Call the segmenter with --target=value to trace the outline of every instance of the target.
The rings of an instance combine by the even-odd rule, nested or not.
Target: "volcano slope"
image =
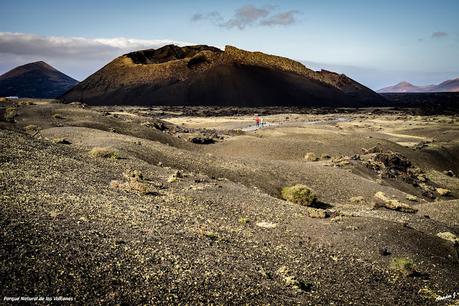
[[[0,122],[1,248],[1,297],[36,296],[60,296],[72,298],[75,304],[117,304],[206,303],[291,304],[327,305],[331,304],[388,305],[452,304],[454,300],[435,301],[436,297],[451,295],[458,290],[458,251],[454,236],[458,234],[458,138],[458,118],[449,116],[423,117],[388,111],[381,114],[374,110],[329,115],[281,114],[264,117],[271,127],[244,133],[232,127],[248,125],[249,116],[186,118],[177,113],[161,119],[152,115],[152,109],[128,108],[87,108],[80,104],[15,105],[16,116],[8,122]],[[303,183],[315,191],[320,201],[314,210],[279,199],[280,188]],[[374,207],[373,199],[377,191],[417,209],[416,214]],[[215,144],[199,145],[187,140],[209,136],[210,128],[216,128]],[[410,168],[418,167],[418,185],[407,179],[402,166],[409,160]],[[379,159],[388,156],[398,163],[398,168],[389,163],[385,169]],[[318,162],[303,158],[306,153],[324,154]],[[436,192],[439,187],[450,190],[449,194]]]
[[[376,93],[344,75],[323,70],[318,72],[309,69],[298,62],[282,57],[264,54],[260,52],[249,52],[227,45],[224,51],[213,47],[202,45],[183,47],[169,45],[158,49],[133,52],[119,57],[86,79],[63,96],[62,100],[68,102],[79,101],[94,105],[211,105],[254,106],[281,106],[286,105],[309,106],[313,105],[328,106],[352,106],[381,105],[385,103],[385,99]]]
[[[39,61],[16,67],[0,76],[0,97],[13,96],[35,98],[55,98],[59,97],[78,83],[79,82],[61,72],[43,61]]]

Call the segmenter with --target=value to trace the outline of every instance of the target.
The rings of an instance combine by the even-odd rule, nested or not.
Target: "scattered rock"
[[[28,125],[23,128],[28,132],[34,132],[38,130],[39,129],[37,125],[35,125],[31,124],[33,125]]]
[[[213,138],[205,136],[195,136],[197,137],[192,137],[188,140],[191,142],[197,144],[211,144],[215,143],[215,140]]]
[[[391,253],[388,249],[387,247],[383,247],[379,249],[379,254],[382,256],[387,256],[391,255]]]
[[[351,203],[360,203],[364,202],[364,197],[362,196],[354,196],[356,197],[351,197],[350,199]]]
[[[368,149],[364,148],[361,149],[364,154],[381,153],[383,152],[383,149],[379,146],[374,146]]]
[[[64,138],[55,138],[51,140],[53,141],[52,142],[56,144],[65,144],[67,145],[72,143],[68,140]]]
[[[323,153],[322,153],[320,157],[321,160],[327,160],[331,159],[331,156],[327,154]]]
[[[239,223],[243,225],[250,223],[250,219],[247,217],[242,217],[240,218],[239,219]]]
[[[406,173],[407,171],[412,165],[410,160],[398,153],[394,153],[390,152],[392,153],[379,153],[375,155],[374,159],[377,163],[378,162],[382,163],[387,170],[389,170],[385,172],[391,173],[392,171],[390,170],[393,170]]]
[[[451,170],[446,170],[442,172],[444,173],[444,174],[450,177],[455,177],[455,173]]]
[[[426,287],[425,288],[421,288],[418,292],[419,295],[426,299],[435,300],[440,296],[430,289]]]
[[[406,197],[406,199],[413,202],[417,202],[418,200],[418,198],[416,196],[408,194]]]
[[[153,128],[158,130],[163,131],[167,129],[166,125],[162,122],[161,121],[153,122],[148,121],[141,123],[141,125],[146,127]]]
[[[316,155],[316,154],[312,152],[308,152],[304,157],[305,160],[310,161],[318,161],[319,159]]]
[[[333,163],[335,167],[342,167],[346,166],[350,164],[350,157],[348,156],[339,156],[332,159],[332,163]]]
[[[446,196],[450,194],[451,192],[450,190],[443,188],[436,188],[436,192],[441,196]]]
[[[55,119],[66,119],[60,114],[54,114],[51,116]]]
[[[293,186],[288,187],[284,187],[281,191],[281,195],[282,199],[286,200],[293,203],[305,206],[310,206],[317,202],[317,198],[314,192],[310,188],[302,184],[298,184]]]
[[[459,245],[459,238],[456,234],[449,232],[439,232],[441,233],[437,233],[437,236],[442,239],[449,241],[456,245]]]
[[[391,199],[387,197],[386,196],[383,192],[377,192],[374,196],[374,207],[376,208],[383,207],[392,210],[399,211],[407,213],[416,213],[418,210],[414,208],[395,199]]]
[[[360,160],[361,158],[360,159],[360,154],[355,154],[349,158],[352,160]]]
[[[428,141],[422,141],[413,146],[413,150],[421,150],[429,145],[427,144],[431,142]]]
[[[266,228],[271,228],[269,229],[277,227],[277,224],[275,223],[263,221],[262,222],[258,222],[255,224],[259,227]]]

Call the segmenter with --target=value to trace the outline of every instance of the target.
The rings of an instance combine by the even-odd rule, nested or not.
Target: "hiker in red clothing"
[[[256,126],[259,127],[260,123],[260,118],[257,116],[255,120],[256,122]]]

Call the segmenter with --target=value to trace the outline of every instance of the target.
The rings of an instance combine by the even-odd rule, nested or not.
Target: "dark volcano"
[[[159,49],[134,52],[119,57],[89,77],[63,96],[62,99],[67,102],[78,101],[96,105],[124,104],[139,105],[207,105],[230,106],[353,106],[382,105],[386,101],[381,96],[344,75],[322,70],[318,72],[309,69],[298,62],[286,58],[264,54],[259,52],[250,52],[227,46],[224,51],[213,47],[201,45],[197,46],[179,47],[171,45]]]
[[[13,96],[33,98],[56,98],[60,96],[77,84],[79,82],[57,70],[43,61],[39,61],[14,68],[8,72],[0,76],[0,96]]]

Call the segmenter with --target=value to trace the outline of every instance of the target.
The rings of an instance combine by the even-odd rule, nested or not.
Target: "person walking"
[[[260,118],[257,116],[255,120],[256,122],[256,127],[258,128],[260,125]]]

